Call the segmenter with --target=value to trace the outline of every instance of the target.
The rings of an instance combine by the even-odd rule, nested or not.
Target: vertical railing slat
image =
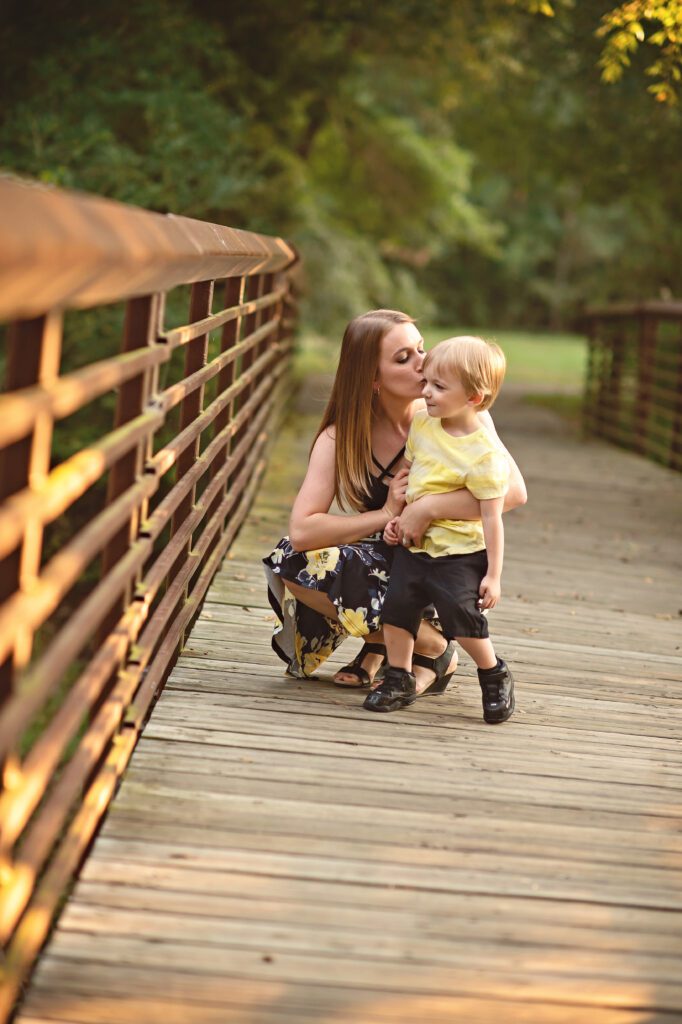
[[[60,313],[53,312],[40,317],[10,324],[8,329],[5,391],[12,391],[51,382],[58,376],[62,341],[62,318]],[[39,487],[49,471],[53,425],[50,415],[42,413],[36,418],[34,429],[29,436],[10,445],[0,453],[0,499],[4,499],[28,486]],[[34,520],[27,524],[21,547],[0,562],[0,603],[16,590],[29,588],[40,568],[43,534],[42,525]],[[0,706],[12,690],[15,673],[27,663],[31,655],[33,638],[31,632],[21,632],[12,655],[0,667]]]
[[[651,392],[652,386],[657,337],[658,322],[655,317],[643,313],[640,320],[637,350],[637,382],[633,423],[635,435],[633,447],[642,454],[646,453],[648,447],[647,442],[647,433],[652,396]]]
[[[154,295],[132,299],[127,302],[121,351],[125,353],[148,347],[156,341],[159,332],[160,296]],[[118,394],[114,422],[114,427],[121,427],[143,412],[155,385],[151,371],[145,371],[122,384]],[[150,453],[149,440],[144,440],[126,454],[112,466],[108,477],[106,500],[108,506],[125,491],[139,476]],[[102,576],[106,575],[124,555],[137,535],[140,522],[145,517],[146,507],[144,503],[133,510],[128,521],[104,547],[101,560]],[[100,642],[106,637],[131,599],[134,582],[133,580],[124,595],[116,601],[103,622],[99,632]]]
[[[189,323],[194,323],[204,319],[210,315],[213,299],[214,281],[201,281],[192,285],[190,302]],[[187,377],[204,366],[207,360],[209,336],[206,332],[188,343],[185,352],[184,376]],[[184,430],[197,418],[203,407],[204,387],[200,386],[183,399],[180,409],[180,431]],[[176,482],[180,481],[194,463],[199,453],[201,439],[197,437],[179,456],[176,469]],[[171,538],[176,534],[190,513],[196,497],[196,485],[194,485],[187,496],[182,500],[173,516],[171,524]],[[186,560],[192,547],[191,537],[185,544],[169,574],[170,580],[176,575]],[[189,585],[184,589],[184,595],[171,616],[172,620],[188,595]],[[184,645],[185,637],[184,631],[179,643],[179,650]]]
[[[682,320],[677,337],[677,344],[675,348],[675,356],[676,366],[672,375],[674,380],[675,398],[673,410],[668,464],[672,469],[682,470]]]
[[[224,298],[225,309],[238,305],[244,301],[245,277],[228,278],[225,283]],[[230,350],[239,340],[241,332],[241,316],[226,323],[222,330],[220,348],[221,354]],[[234,360],[221,370],[218,379],[218,393],[222,393],[234,383],[237,367]],[[211,480],[218,473],[234,446],[233,439],[229,437],[213,461],[210,474]],[[231,402],[215,419],[214,436],[218,436],[228,425],[234,414],[235,403]],[[209,520],[219,506],[227,490],[228,482],[226,481],[209,507],[207,514]]]

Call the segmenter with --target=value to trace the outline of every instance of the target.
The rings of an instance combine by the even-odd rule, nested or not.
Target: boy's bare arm
[[[504,551],[504,531],[502,517],[503,497],[481,500],[481,517],[488,561],[488,570],[479,588],[482,609],[493,608],[498,603],[501,593],[501,579]]]

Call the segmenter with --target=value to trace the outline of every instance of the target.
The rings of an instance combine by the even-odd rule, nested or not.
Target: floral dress
[[[348,635],[362,637],[380,628],[382,606],[388,583],[394,549],[378,535],[354,543],[300,552],[293,549],[288,537],[284,537],[264,560],[269,600],[277,619],[272,639],[273,649],[286,664],[288,674],[298,677],[311,677]],[[326,593],[337,609],[338,621],[327,617],[295,599],[284,587],[284,579]],[[383,479],[393,475],[390,471],[404,454],[403,448],[385,468],[372,456],[382,474],[374,479],[364,507],[368,511],[382,508],[388,496],[388,485]]]

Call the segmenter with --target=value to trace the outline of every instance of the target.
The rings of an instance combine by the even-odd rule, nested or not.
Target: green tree
[[[624,75],[607,88],[599,79],[605,41],[597,35],[605,7],[594,0],[463,0],[404,0],[368,5],[361,0],[260,0],[248,6],[213,0],[145,0],[132,6],[113,0],[94,6],[81,0],[56,0],[49,6],[12,0],[0,44],[0,74],[6,102],[0,114],[0,162],[11,170],[134,203],[289,237],[302,249],[309,281],[308,317],[318,328],[336,331],[342,320],[368,305],[401,305],[425,315],[559,324],[584,300],[680,290],[680,198],[675,176],[680,120],[674,104],[652,102],[638,75]]]

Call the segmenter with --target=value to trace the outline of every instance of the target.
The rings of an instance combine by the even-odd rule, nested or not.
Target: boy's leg
[[[454,642],[446,639],[441,631],[437,629],[427,619],[422,618],[415,642],[412,669],[416,679],[417,691],[418,696],[424,693],[441,693],[439,675],[451,676],[457,668],[458,658]],[[448,651],[449,656],[445,665],[440,664]]]
[[[497,658],[490,638],[479,638],[456,636],[455,638],[462,648],[472,659],[476,664],[478,669],[485,670],[497,667]]]
[[[397,626],[385,624],[383,630],[387,656],[387,663],[388,667],[400,668],[406,671],[411,671],[412,661],[415,643],[415,639],[410,632]]]
[[[496,656],[490,639],[477,639],[462,637],[456,637],[458,642],[477,664],[479,684],[481,689],[484,720],[489,724],[500,724],[512,716],[515,707],[514,682],[512,674],[505,662]]]
[[[434,601],[446,636],[453,636],[476,663],[482,695],[484,721],[490,724],[502,723],[510,717],[514,709],[514,683],[512,675],[505,663],[497,657],[492,643],[489,637],[487,620],[478,607],[478,589],[487,569],[487,557],[484,551],[468,555],[458,556],[439,566],[438,579],[433,579],[433,585],[437,590]]]
[[[411,668],[415,637],[408,629],[386,623],[382,626],[387,655],[383,678],[379,685],[370,692],[363,704],[364,709],[378,712],[391,712],[407,706],[417,699],[416,680]]]
[[[416,680],[411,670],[412,654],[424,604],[420,599],[420,568],[412,555],[399,548],[395,554],[391,570],[390,580],[382,610],[383,630],[387,653],[387,664],[382,681],[368,696],[363,705],[365,709],[380,712],[395,711],[416,701]]]

